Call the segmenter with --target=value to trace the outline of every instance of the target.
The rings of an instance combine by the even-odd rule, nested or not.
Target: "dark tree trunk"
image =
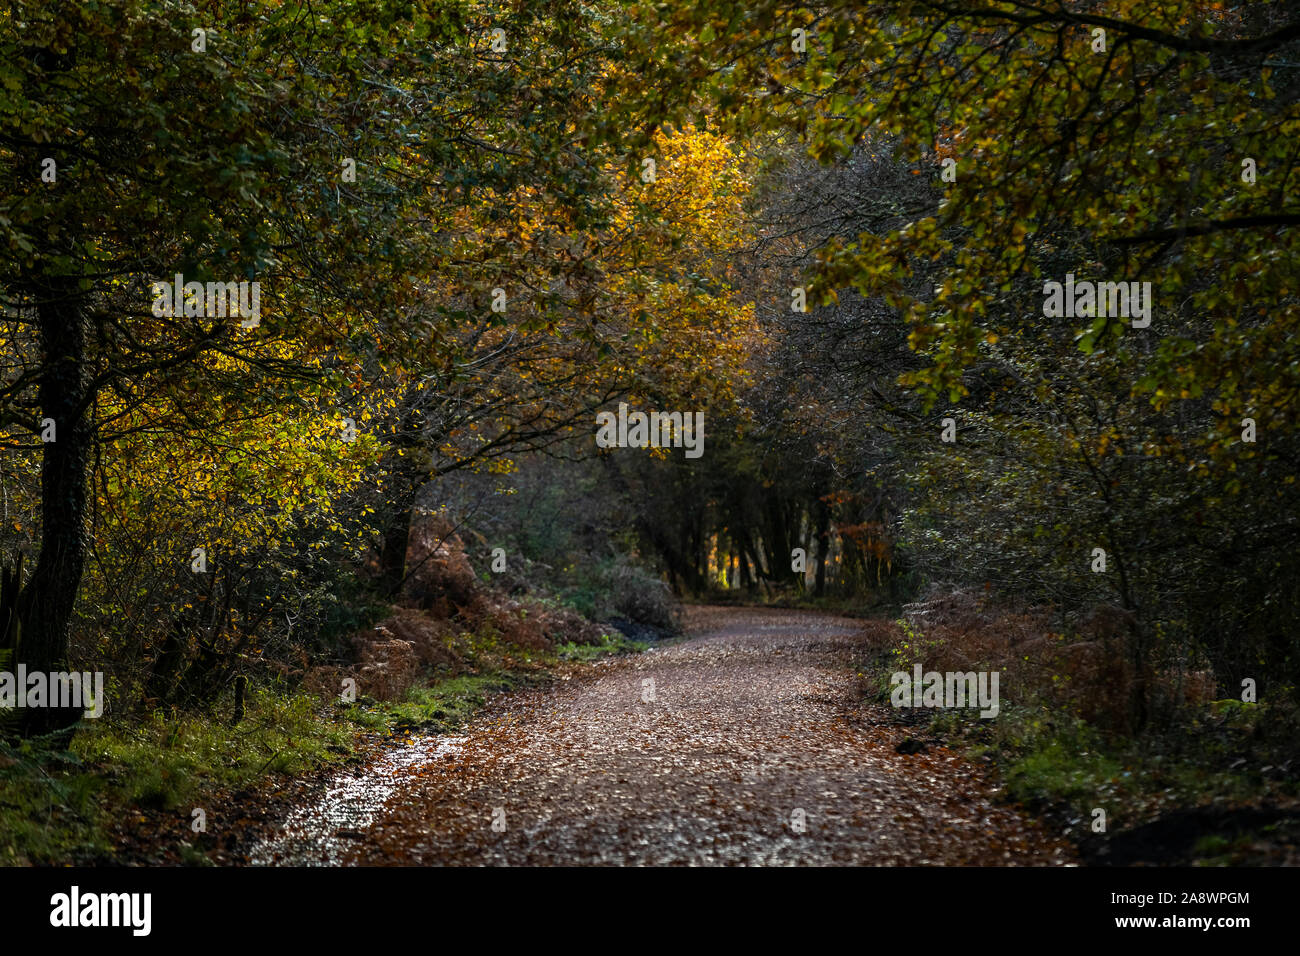
[[[820,597],[824,595],[826,562],[828,550],[830,511],[829,507],[823,499],[819,497],[816,501],[815,508],[816,518],[817,562],[814,592],[815,596]]]
[[[422,391],[414,386],[402,399],[402,416],[387,437],[393,444],[384,463],[386,478],[385,494],[390,510],[380,550],[378,587],[384,595],[395,599],[405,582],[407,571],[407,561],[414,510],[420,491],[433,476],[430,470],[416,464],[413,456],[429,447],[436,447],[439,436],[431,435],[425,425]]]
[[[742,556],[747,555],[753,567],[755,579],[755,584],[769,576],[765,570],[752,539],[750,532],[747,530],[742,533],[740,540],[742,551]]]
[[[234,703],[231,721],[232,726],[237,725],[243,720],[245,713],[245,699],[247,684],[247,677],[242,674],[236,677],[234,687]]]
[[[690,522],[689,539],[686,552],[689,556],[690,566],[690,579],[692,583],[692,591],[697,595],[702,592],[707,581],[707,555],[705,554],[701,520],[699,514],[693,514]],[[701,572],[702,564],[706,570]]]
[[[55,295],[38,306],[38,322],[45,365],[39,386],[39,401],[43,418],[54,419],[55,440],[44,443],[42,467],[42,514],[41,547],[35,568],[17,600],[21,631],[16,659],[32,671],[65,670],[69,627],[85,566],[89,462],[93,443],[92,424],[88,421],[89,379],[86,362],[86,324],[80,308]],[[72,726],[81,716],[80,709],[23,708],[19,728],[24,736],[37,735]]]
[[[396,596],[404,583],[414,500],[414,493],[409,493],[402,496],[395,504],[394,510],[385,530],[381,552],[379,584],[383,594],[390,597]]]
[[[796,538],[792,531],[788,506],[775,492],[765,497],[763,509],[763,540],[766,552],[768,575],[775,582],[788,585],[796,583],[797,574],[791,566],[790,558]]]

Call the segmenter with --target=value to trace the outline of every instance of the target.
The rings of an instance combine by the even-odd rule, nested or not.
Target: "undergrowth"
[[[920,664],[924,672],[999,671],[999,711],[995,718],[980,718],[977,708],[896,709],[896,718],[927,744],[951,746],[994,768],[1000,777],[1005,798],[1047,817],[1082,848],[1090,862],[1102,862],[1128,840],[1172,815],[1186,817],[1207,830],[1193,840],[1165,835],[1166,849],[1143,845],[1149,862],[1259,863],[1272,841],[1295,841],[1300,821],[1236,826],[1231,821],[1267,808],[1286,818],[1300,798],[1296,776],[1300,719],[1289,688],[1280,688],[1266,703],[1214,698],[1213,674],[1155,669],[1148,679],[1149,719],[1139,728],[1129,722],[1132,676],[1123,662],[1109,659],[1121,647],[1092,632],[1056,633],[1031,611],[989,608],[969,598],[949,596],[913,606],[893,625],[878,627],[861,670],[867,697],[890,704],[890,675]],[[1227,827],[1229,837],[1211,832],[1215,826]]]
[[[251,786],[270,778],[296,775],[347,759],[362,741],[377,734],[446,733],[459,727],[495,693],[548,679],[549,670],[563,662],[640,651],[645,645],[607,634],[591,645],[568,642],[549,648],[520,648],[507,644],[490,626],[475,634],[455,634],[449,641],[463,672],[433,672],[389,701],[363,694],[353,703],[279,686],[261,687],[249,693],[242,721],[232,727],[228,715],[216,712],[156,712],[143,717],[113,717],[84,721],[68,748],[40,740],[0,742],[0,865],[41,865],[112,862],[121,822],[145,811],[175,812],[187,818],[191,807],[209,804],[212,794]]]

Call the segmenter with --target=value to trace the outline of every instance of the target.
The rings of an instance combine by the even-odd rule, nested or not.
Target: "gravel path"
[[[389,764],[381,803],[360,827],[312,835],[310,820],[302,833],[330,851],[316,857],[332,863],[514,865],[590,864],[773,865],[1061,864],[1075,862],[1069,849],[1016,811],[993,804],[983,771],[945,750],[902,756],[893,747],[902,737],[887,708],[862,703],[852,663],[863,639],[854,621],[807,612],[694,607],[688,640],[580,670],[550,687],[498,697],[449,745],[425,746],[429,757]]]

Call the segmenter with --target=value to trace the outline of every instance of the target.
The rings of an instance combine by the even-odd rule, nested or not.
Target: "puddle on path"
[[[250,864],[268,866],[337,866],[360,838],[364,840],[366,829],[380,816],[388,799],[411,770],[455,752],[466,741],[466,737],[429,736],[415,738],[411,744],[391,752],[353,773],[342,774],[333,780],[317,802],[295,810],[275,835],[257,845],[250,854]]]

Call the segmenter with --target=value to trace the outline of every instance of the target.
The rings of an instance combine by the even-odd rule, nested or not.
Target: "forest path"
[[[864,643],[858,622],[821,613],[747,608],[699,607],[688,609],[688,640],[591,666],[546,687],[498,696],[454,738],[427,737],[362,771],[299,812],[255,858],[268,863],[536,865],[565,864],[808,865],[831,864],[1061,864],[1075,861],[1071,849],[1015,810],[993,803],[989,779],[979,767],[942,748],[905,756],[893,749],[905,733],[891,724],[889,708],[863,702],[855,668]]]

